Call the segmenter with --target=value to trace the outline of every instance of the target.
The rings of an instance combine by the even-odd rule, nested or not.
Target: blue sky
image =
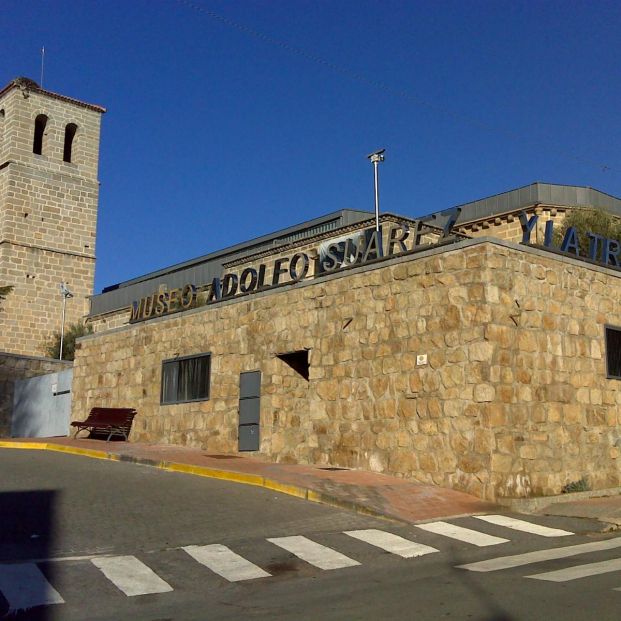
[[[1,83],[23,74],[39,81],[41,45],[46,49],[44,88],[108,107],[102,126],[96,289],[343,208],[373,210],[373,176],[366,154],[382,146],[388,150],[381,171],[381,209],[415,217],[536,181],[592,186],[621,198],[621,129],[620,114],[621,2],[522,1],[264,0],[157,0],[55,1],[4,0],[0,24]]]

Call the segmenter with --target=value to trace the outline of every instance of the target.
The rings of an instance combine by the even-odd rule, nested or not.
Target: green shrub
[[[74,360],[75,352],[76,339],[82,336],[93,333],[92,325],[86,325],[82,322],[78,322],[65,327],[63,342],[63,360]],[[60,354],[60,346],[61,334],[58,330],[53,335],[45,347],[46,352],[50,357],[58,359]]]
[[[607,211],[602,209],[586,208],[577,208],[568,212],[562,224],[559,228],[554,230],[554,245],[560,247],[567,230],[571,227],[575,227],[579,240],[579,246],[580,254],[585,257],[589,256],[589,240],[588,233],[590,232],[607,238],[621,241],[621,220]]]
[[[2,302],[6,297],[13,289],[13,286],[0,286],[0,302]]]
[[[583,476],[582,478],[576,481],[568,483],[561,489],[561,493],[569,493],[576,492],[589,491],[591,488],[587,477]]]

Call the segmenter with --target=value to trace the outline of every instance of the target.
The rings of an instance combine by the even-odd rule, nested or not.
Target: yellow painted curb
[[[0,448],[12,448],[21,449],[40,450],[44,450],[48,447],[46,443],[36,442],[22,442],[4,441],[0,441]]]
[[[275,480],[265,479],[264,486],[267,489],[289,495],[304,499],[308,499],[309,490],[294,485],[281,483]]]
[[[63,445],[47,444],[45,449],[49,450],[98,459],[116,461],[120,461],[120,455],[92,449],[85,449],[77,447],[71,447]]]
[[[155,467],[170,471],[196,475],[205,477],[212,478],[256,486],[264,487],[265,480],[262,476],[250,474],[214,469],[208,467],[196,466],[174,462],[161,462]]]
[[[372,516],[391,520],[395,519],[353,502],[343,501],[314,490],[280,482],[259,475],[215,469],[207,467],[173,462],[149,460],[130,456],[126,457],[121,454],[45,442],[20,442],[0,440],[0,448],[8,448],[38,450],[48,450],[92,458],[121,462],[120,461],[153,467],[163,470],[211,478],[260,487],[313,502]]]
[[[100,459],[116,461],[120,459],[119,455],[96,450],[42,442],[24,442],[0,441],[0,448],[9,448],[35,450],[47,450],[54,451]]]

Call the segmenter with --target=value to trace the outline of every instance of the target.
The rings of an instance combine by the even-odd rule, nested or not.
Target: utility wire
[[[522,134],[493,126],[478,119],[454,111],[424,99],[404,89],[397,89],[382,81],[375,79],[303,49],[295,46],[286,41],[272,36],[217,13],[190,0],[175,0],[180,4],[205,15],[229,27],[316,64],[320,65],[360,83],[368,85],[404,100],[406,100],[458,121],[475,126],[488,132],[497,134],[516,142],[527,144]],[[557,155],[599,168],[603,172],[621,172],[621,169],[614,168],[603,163],[574,154],[559,151]]]

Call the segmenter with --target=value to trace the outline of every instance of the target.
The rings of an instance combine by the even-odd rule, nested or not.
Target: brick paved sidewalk
[[[463,515],[487,513],[499,507],[462,492],[414,482],[380,474],[362,471],[325,468],[306,465],[275,464],[242,454],[214,454],[204,450],[168,445],[154,445],[85,439],[59,438],[15,439],[0,441],[0,447],[8,447],[17,445],[82,454],[88,456],[135,462],[167,469],[226,479],[269,488],[312,500],[361,512],[395,519],[411,523]]]

